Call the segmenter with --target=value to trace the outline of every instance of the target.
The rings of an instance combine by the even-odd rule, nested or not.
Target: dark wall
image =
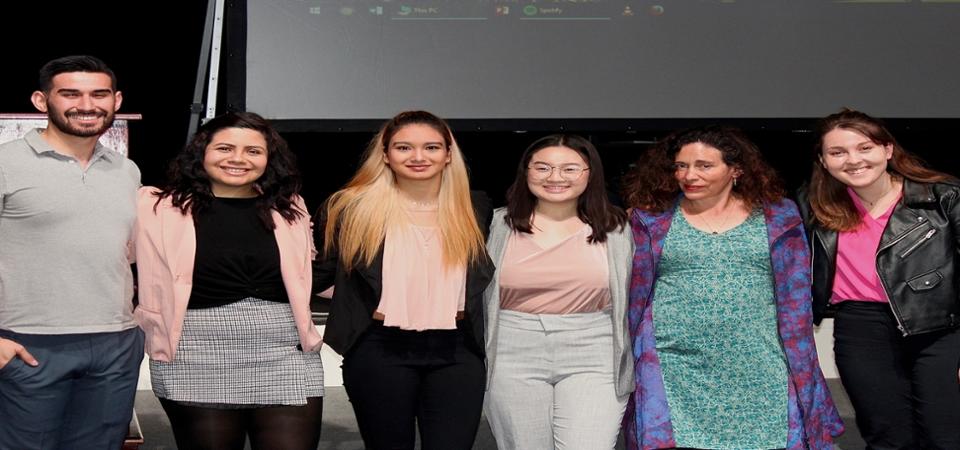
[[[0,111],[13,113],[36,112],[29,101],[31,93],[37,89],[37,71],[45,62],[58,57],[74,54],[90,54],[101,58],[115,71],[124,99],[120,112],[143,114],[143,121],[131,123],[130,157],[140,165],[145,183],[157,183],[162,175],[164,162],[184,144],[205,12],[205,1],[164,2],[114,1],[91,0],[86,2],[3,2],[4,27],[0,27],[0,42],[4,43],[0,90]]]
[[[318,205],[329,193],[343,185],[354,172],[372,133],[328,133],[285,133],[290,144],[297,152],[304,179],[304,195],[311,207]],[[455,130],[456,137],[470,165],[472,186],[487,191],[498,205],[503,203],[503,195],[514,177],[520,157],[527,145],[550,132],[483,132]],[[790,191],[800,186],[809,174],[813,158],[814,135],[808,131],[784,129],[768,130],[752,126],[747,132],[763,151],[768,161],[781,175]],[[925,125],[905,124],[893,120],[890,124],[901,144],[921,156],[933,167],[960,177],[960,159],[956,155],[954,132],[960,128],[960,120],[936,123],[931,129]],[[664,129],[632,133],[616,132],[592,132],[588,130],[572,130],[591,139],[602,155],[608,186],[613,190],[618,190],[620,177],[640,159],[652,142],[672,131]]]
[[[0,27],[0,38],[4,44],[0,112],[33,112],[28,96],[36,89],[36,72],[43,63],[59,56],[82,53],[97,55],[115,69],[125,98],[121,112],[143,113],[143,121],[131,125],[131,156],[140,166],[145,184],[161,184],[167,161],[181,148],[185,140],[206,7],[204,1],[171,2],[93,1],[81,3],[26,2],[17,6],[4,5],[4,15],[13,26]],[[304,180],[304,195],[312,209],[350,178],[372,132],[289,132],[285,134],[299,158]],[[475,131],[470,127],[454,130],[471,166],[474,186],[489,192],[498,204],[512,179],[520,154],[529,143],[549,132]],[[746,122],[746,129],[786,180],[789,187],[796,187],[807,176],[811,161],[812,135],[799,129],[809,128],[809,121],[800,121],[798,127],[769,126],[761,122]],[[954,130],[960,129],[960,119],[932,121],[891,121],[891,126],[904,146],[924,157],[932,166],[960,176],[960,165],[955,154]],[[665,135],[670,129],[650,127],[638,132],[595,131],[589,128],[574,130],[593,139],[604,157],[605,169],[612,188],[616,186],[620,175],[642,154],[651,141]]]

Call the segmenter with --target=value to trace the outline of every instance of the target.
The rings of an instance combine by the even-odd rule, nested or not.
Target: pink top
[[[499,279],[500,289],[500,305],[502,309],[534,314],[562,314],[596,312],[610,306],[609,273],[606,244],[589,244],[586,239],[592,232],[590,226],[586,226],[552,247],[544,249],[537,245],[528,233],[511,233],[504,255]]]
[[[466,272],[464,267],[456,268],[444,268],[441,242],[439,238],[439,228],[414,225],[403,227],[390,227],[386,234],[384,246],[381,299],[376,311],[384,315],[384,325],[409,330],[421,331],[431,329],[456,329],[456,314],[464,309],[466,289]]]
[[[891,215],[899,200],[895,201],[880,217],[873,218],[852,189],[846,188],[862,220],[862,224],[857,230],[839,233],[836,262],[836,270],[833,287],[832,303],[852,300],[887,303],[888,300],[876,270],[876,253],[884,230]]]

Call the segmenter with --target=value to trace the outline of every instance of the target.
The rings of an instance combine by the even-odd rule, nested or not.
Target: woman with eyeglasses
[[[653,147],[629,176],[625,187],[636,246],[630,294],[629,315],[636,365],[637,388],[626,421],[629,449],[695,448],[702,449],[832,449],[832,438],[843,430],[819,365],[813,335],[810,294],[809,254],[799,213],[794,203],[785,198],[776,173],[764,162],[757,147],[738,130],[712,126],[675,133]]]
[[[955,370],[960,351],[960,281],[960,182],[951,176],[925,167],[918,158],[904,150],[881,121],[859,111],[845,109],[821,120],[812,175],[802,206],[808,221],[813,255],[813,291],[815,320],[820,321],[828,309],[834,310],[834,348],[839,375],[856,413],[857,426],[869,449],[960,449],[960,397]]]
[[[514,182],[507,194],[507,206],[495,211],[487,247],[497,267],[493,282],[485,292],[486,314],[487,395],[484,411],[500,449],[614,449],[629,392],[634,389],[633,359],[626,326],[626,301],[633,247],[625,212],[608,201],[600,157],[592,144],[581,136],[553,135],[536,140],[523,154]]]

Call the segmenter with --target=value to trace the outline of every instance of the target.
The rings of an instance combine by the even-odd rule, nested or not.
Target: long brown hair
[[[741,174],[731,192],[750,209],[780,200],[784,195],[783,185],[778,175],[764,160],[757,146],[747,138],[743,132],[735,128],[712,125],[675,132],[651,147],[637,162],[634,169],[625,176],[623,195],[628,206],[657,213],[671,209],[681,190],[675,175],[675,156],[684,145],[701,143],[719,150],[726,165],[739,169]]]
[[[840,111],[821,119],[817,127],[817,141],[814,147],[815,155],[808,191],[809,201],[815,220],[825,228],[837,231],[852,231],[861,225],[861,218],[852,200],[846,191],[846,186],[831,175],[822,164],[823,146],[823,139],[826,134],[835,129],[849,130],[863,135],[875,144],[892,147],[892,157],[888,160],[887,171],[896,177],[922,183],[930,183],[952,179],[949,175],[927,168],[921,159],[903,149],[881,120],[856,110],[845,108]]]

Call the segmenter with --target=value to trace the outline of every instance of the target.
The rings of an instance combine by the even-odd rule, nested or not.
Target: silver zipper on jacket
[[[900,318],[899,313],[894,303],[891,301],[888,293],[886,284],[880,274],[879,269],[875,266],[876,273],[881,284],[884,296],[887,302],[890,307],[894,317],[897,324],[897,328],[902,334],[905,338],[909,334],[905,328]]]
[[[925,219],[924,221],[921,215],[917,224],[912,228],[902,234],[896,239],[878,248],[877,253],[891,247],[904,239],[914,232],[919,229],[925,224]]]
[[[880,252],[891,247],[922,227],[925,223],[922,216],[920,216],[917,225],[902,234],[896,239],[879,248],[878,249],[875,256],[875,270],[882,287],[883,292],[888,304],[890,307],[897,324],[897,328],[902,334],[905,337],[909,335],[900,318],[900,315],[895,304],[891,301],[886,283],[881,275],[877,262],[879,257]]]
[[[928,231],[921,239],[914,243],[898,256],[901,258],[905,258],[914,251],[921,245],[930,239],[938,231],[935,228]]]

